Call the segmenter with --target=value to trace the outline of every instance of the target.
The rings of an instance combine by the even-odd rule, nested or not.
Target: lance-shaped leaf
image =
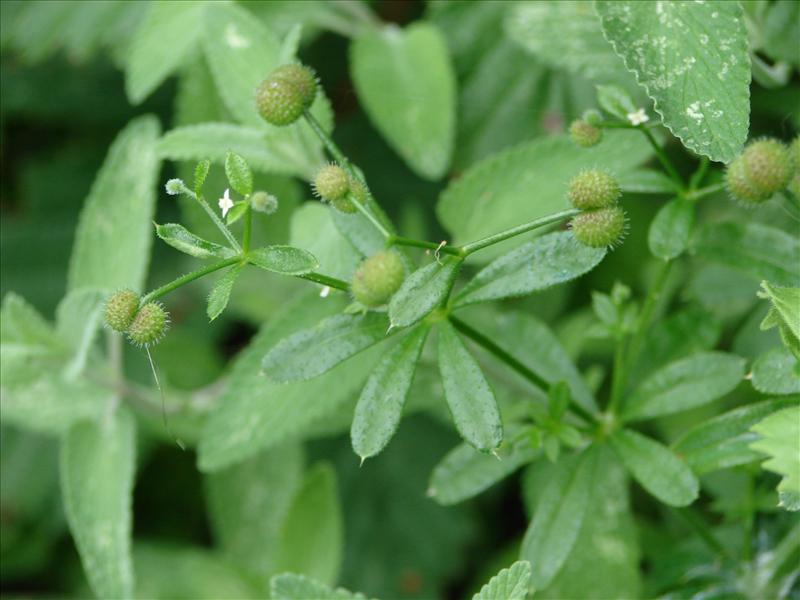
[[[233,286],[243,267],[243,264],[237,264],[232,267],[221,277],[215,283],[208,297],[207,314],[210,321],[216,319],[224,310],[227,306]]]
[[[357,404],[351,428],[351,438],[354,451],[363,459],[377,454],[386,446],[398,427],[402,411],[429,328],[423,325],[412,330],[408,335],[383,357],[364,387]]]
[[[685,506],[690,504],[697,498],[699,491],[699,483],[689,466],[668,448],[657,441],[628,429],[621,429],[610,437],[612,447],[630,473],[647,491],[666,504],[673,506]]]
[[[524,536],[520,553],[520,557],[530,562],[533,568],[531,583],[535,589],[540,589],[548,585],[557,574],[571,552],[582,526],[584,518],[588,509],[596,460],[596,449],[590,449],[575,457],[560,461],[555,474],[548,484],[537,504],[535,514]]]
[[[156,224],[156,232],[159,238],[169,245],[178,250],[195,257],[203,259],[215,257],[220,258],[230,258],[237,254],[231,249],[203,239],[193,234],[180,224],[169,223],[162,225]]]
[[[80,423],[71,428],[62,442],[61,457],[62,492],[67,520],[92,589],[99,598],[127,598],[133,595],[133,572],[131,562],[131,507],[134,478],[136,437],[134,418],[121,407],[110,418]]]
[[[446,400],[458,431],[465,440],[480,450],[492,450],[499,446],[503,438],[503,427],[495,396],[478,363],[466,348],[450,322],[442,321],[438,328],[438,344],[439,366],[444,388]]]
[[[651,253],[655,256],[664,260],[671,260],[677,257],[685,251],[689,244],[695,217],[695,209],[692,203],[682,198],[676,198],[664,205],[656,215],[651,224],[648,233],[648,243]]]
[[[482,270],[471,280],[457,296],[455,306],[463,306],[475,303],[523,295],[574,279],[591,270],[602,260],[606,253],[605,249],[592,248],[578,242],[570,232],[555,232],[536,239],[521,246],[497,259]]]
[[[766,394],[789,394],[800,393],[800,362],[785,348],[775,348],[759,357],[754,363],[752,369],[752,384],[755,389]]]
[[[289,275],[301,275],[314,271],[319,265],[315,257],[307,251],[290,246],[282,245],[273,245],[259,248],[250,251],[247,256],[247,261],[256,266],[272,272]]]
[[[474,595],[472,600],[526,600],[528,589],[528,585],[531,575],[531,564],[527,561],[517,561],[509,567],[501,570],[498,574],[491,578],[489,582],[484,585],[478,593]]]
[[[245,159],[241,156],[232,152],[227,152],[225,162],[225,172],[230,185],[235,191],[244,196],[251,194],[253,189],[253,175]]]
[[[740,357],[719,352],[707,352],[693,355],[668,364],[651,375],[640,384],[626,401],[622,416],[624,420],[646,419],[690,409],[705,404],[723,396],[731,391],[743,380],[745,361]]]
[[[416,323],[433,311],[446,299],[455,281],[462,263],[461,259],[453,257],[448,257],[441,262],[434,262],[419,269],[406,278],[399,290],[393,296],[389,304],[389,315],[392,328],[407,327]]]
[[[195,168],[194,175],[193,189],[198,197],[202,195],[202,188],[209,173],[211,164],[209,159],[204,159],[199,161]]]
[[[388,321],[385,314],[371,312],[364,314],[340,314],[327,318],[314,327],[297,332],[277,343],[263,358],[262,369],[275,382],[287,382],[305,380],[318,376],[345,360],[386,338],[388,327]]]
[[[800,511],[800,405],[783,409],[767,417],[752,428],[761,438],[751,444],[751,448],[767,454],[769,458],[763,463],[763,468],[784,476],[777,487],[781,506],[791,511]]]

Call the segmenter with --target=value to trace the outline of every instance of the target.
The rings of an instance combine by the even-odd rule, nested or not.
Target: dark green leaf
[[[272,272],[288,275],[300,275],[314,271],[319,265],[315,257],[307,251],[289,246],[281,245],[273,245],[251,250],[247,256],[247,260],[254,265]]]
[[[688,247],[695,218],[695,209],[692,203],[682,198],[676,198],[662,206],[651,223],[648,234],[648,243],[651,253],[655,256],[664,260],[671,260],[682,254]]]
[[[251,194],[253,190],[253,175],[245,159],[241,156],[232,152],[227,152],[225,160],[225,171],[230,187],[243,196],[247,196]]]
[[[207,315],[210,321],[214,320],[224,311],[227,306],[233,286],[243,267],[243,264],[237,264],[227,270],[224,275],[216,281],[208,297],[207,311]]]
[[[447,256],[441,263],[433,262],[419,269],[406,278],[399,290],[393,296],[389,304],[389,315],[392,328],[407,327],[416,323],[442,304],[451,290],[460,269],[462,263],[461,259]]]
[[[169,223],[162,225],[156,224],[156,232],[159,238],[169,245],[178,250],[195,257],[203,259],[215,257],[220,258],[231,258],[237,254],[231,249],[203,239],[193,234],[180,224]]]

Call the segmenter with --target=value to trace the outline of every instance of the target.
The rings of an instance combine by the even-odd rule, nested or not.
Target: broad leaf
[[[800,511],[800,407],[796,406],[781,410],[767,417],[750,429],[762,437],[749,446],[770,456],[761,466],[766,469],[784,476],[777,488],[780,500],[779,505],[791,511]]]
[[[243,157],[232,152],[227,152],[225,162],[225,172],[230,185],[235,191],[244,196],[250,195],[253,190],[253,176],[249,166]]]
[[[136,440],[135,422],[131,414],[122,408],[118,408],[114,414],[100,420],[82,422],[71,428],[62,442],[61,459],[62,494],[68,523],[91,587],[99,598],[126,598],[132,596],[134,583],[131,560],[132,492],[134,481]]]
[[[699,491],[699,482],[685,462],[664,445],[652,439],[628,429],[621,429],[612,435],[610,439],[611,445],[625,466],[635,479],[649,492],[661,501],[671,506],[685,506],[692,503],[697,498]]]
[[[518,561],[509,567],[501,570],[498,574],[491,578],[489,582],[484,585],[478,593],[474,595],[472,600],[526,600],[528,589],[528,585],[531,575],[531,564],[527,561]]]
[[[655,256],[664,260],[671,260],[681,255],[688,247],[695,219],[695,209],[692,203],[682,198],[675,198],[660,208],[652,222],[648,231],[648,243],[651,253]]]
[[[155,182],[159,169],[159,162],[156,156],[155,143],[160,129],[155,117],[145,116],[133,120],[118,135],[110,149],[82,209],[70,262],[68,288],[93,287],[111,291],[126,287],[136,290],[142,289],[148,263],[152,236],[150,228],[155,204]]]
[[[318,202],[307,202],[295,210],[291,215],[289,243],[293,246],[301,248],[312,253],[320,262],[319,271],[328,275],[349,281],[352,277],[361,257],[349,242],[339,232],[334,224],[331,209]]]
[[[58,305],[56,312],[56,332],[60,339],[67,349],[69,363],[66,368],[65,377],[70,380],[74,380],[84,370],[98,332],[102,324],[104,303],[107,295],[89,287],[69,292]]]
[[[460,259],[448,256],[440,263],[435,261],[419,269],[406,278],[399,290],[394,294],[389,304],[389,316],[392,328],[407,327],[416,323],[432,312],[444,302],[451,290],[460,269],[462,263]]]
[[[208,297],[207,312],[207,316],[211,322],[215,319],[226,309],[232,290],[233,286],[243,267],[241,264],[236,264],[227,270],[215,283]]]
[[[180,224],[169,223],[162,225],[156,224],[156,232],[159,238],[169,245],[178,250],[195,257],[203,259],[215,257],[220,258],[231,258],[237,254],[231,249],[203,239],[193,234]]]
[[[747,36],[742,9],[740,3],[717,0],[710,0],[700,3],[675,2],[601,1],[595,5],[601,17],[604,34],[654,102],[655,110],[662,116],[664,124],[690,149],[715,161],[729,162],[740,152],[748,134],[750,67]]]
[[[629,115],[639,109],[630,94],[625,90],[615,85],[597,85],[597,100],[600,107],[608,113],[622,121],[628,121]],[[596,26],[600,29],[599,20]],[[609,51],[613,52],[609,46]]]
[[[717,399],[732,391],[744,378],[744,358],[718,352],[707,352],[693,355],[668,364],[651,375],[642,382],[625,402],[622,416],[623,420],[635,420],[646,419],[690,409],[707,403]]]
[[[283,573],[272,578],[270,584],[270,597],[274,600],[366,600],[365,596],[359,593],[353,593],[341,588],[333,589],[326,585],[303,575],[291,573]]]
[[[755,389],[766,394],[791,394],[800,393],[800,363],[788,350],[781,348],[775,348],[759,357],[754,363],[752,369],[752,384]]]
[[[288,275],[300,275],[314,271],[319,265],[315,257],[307,251],[289,246],[281,245],[273,245],[251,250],[247,256],[248,262],[263,269],[276,273]]]
[[[492,450],[499,446],[503,438],[503,428],[495,396],[478,363],[466,348],[450,322],[446,320],[438,324],[438,346],[439,366],[445,393],[445,397],[457,429],[463,438],[479,450]]]
[[[397,152],[416,173],[428,179],[439,179],[445,174],[450,163],[455,132],[456,84],[446,45],[441,33],[430,23],[418,22],[402,30],[393,24],[380,29],[366,29],[356,38],[351,49],[351,71],[359,98],[371,120]]]
[[[278,342],[263,358],[262,371],[275,382],[286,382],[310,379],[322,374],[349,358],[386,338],[388,323],[385,314],[370,312],[363,314],[339,314],[322,321],[312,328],[301,330]]]
[[[403,408],[429,328],[423,325],[414,329],[382,358],[362,390],[355,412],[351,428],[351,439],[354,451],[363,459],[376,455],[387,445],[399,425]]]
[[[575,279],[594,268],[606,254],[606,249],[592,248],[578,242],[571,232],[554,232],[527,243],[498,258],[483,269],[463,288],[456,298],[454,306],[459,307],[475,303],[502,299],[527,294]]]

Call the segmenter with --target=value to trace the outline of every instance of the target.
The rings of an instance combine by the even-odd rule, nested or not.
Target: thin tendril
[[[156,367],[148,347],[145,347],[145,349],[156,385],[159,391],[161,400],[162,416],[164,426],[166,431],[181,450],[186,450],[184,443],[179,438],[175,436],[168,423],[165,402],[165,395],[158,376]]]

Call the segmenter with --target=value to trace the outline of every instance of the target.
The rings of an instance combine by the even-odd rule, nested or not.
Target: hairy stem
[[[452,247],[442,243],[438,243],[419,240],[397,236],[390,236],[387,240],[388,245],[395,245],[428,249],[440,252],[441,253],[456,256],[463,256],[463,250],[459,247]]]
[[[724,182],[720,182],[709,186],[692,191],[686,193],[684,197],[689,200],[695,201],[712,194],[723,190],[726,188],[726,184]]]
[[[184,285],[202,277],[231,265],[241,262],[242,257],[233,257],[208,265],[205,267],[186,274],[146,294],[141,300],[141,304],[157,299]]]
[[[221,232],[237,253],[241,253],[242,249],[238,242],[226,225],[221,220],[210,206],[202,195],[198,195],[188,188],[184,186],[182,192],[196,200],[201,206],[215,225]]]
[[[307,273],[296,277],[317,283],[325,286],[347,292],[349,288],[348,283],[339,279],[321,274],[317,273]]]
[[[466,256],[472,253],[529,231],[561,221],[579,214],[581,211],[577,209],[568,209],[563,211],[542,217],[500,232],[464,245],[461,248],[461,255]]]
[[[243,253],[246,254],[250,249],[252,233],[252,207],[248,204],[244,217],[244,224],[243,239],[242,243]]]
[[[645,136],[652,147],[658,159],[670,177],[679,188],[680,189],[684,189],[684,182],[671,162],[659,145],[649,129],[640,126],[638,128]]]

